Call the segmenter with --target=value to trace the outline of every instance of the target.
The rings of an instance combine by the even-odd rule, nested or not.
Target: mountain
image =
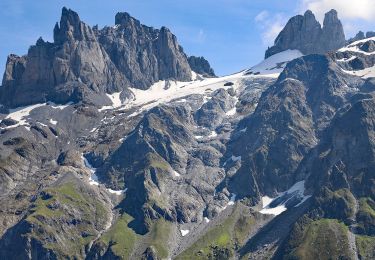
[[[54,44],[38,40],[25,57],[9,55],[0,96],[0,259],[374,259],[375,251],[375,108],[375,39],[371,37],[345,43],[328,52],[306,54],[303,48],[309,45],[316,50],[320,48],[317,42],[294,42],[294,47],[279,51],[258,64],[235,74],[217,78],[208,62],[202,57],[186,56],[175,37],[165,26],[159,30],[142,25],[127,13],[118,13],[113,27],[89,27],[71,10],[63,8],[61,22],[54,27]],[[327,13],[323,29],[333,35],[340,30],[336,11]],[[302,19],[314,28],[320,27],[310,11]]]
[[[10,55],[7,61],[0,96],[0,102],[7,107],[17,107],[47,101],[63,104],[70,101],[75,102],[81,101],[99,106],[110,104],[110,100],[103,94],[122,91],[121,101],[132,97],[129,88],[148,89],[153,83],[163,80],[172,79],[182,81],[190,81],[192,77],[192,71],[186,55],[173,34],[166,28],[156,29],[143,25],[127,13],[118,13],[115,18],[115,27],[106,27],[100,30],[96,27],[92,28],[80,20],[78,14],[68,8],[63,8],[60,23],[55,25],[54,32],[54,42],[50,43],[39,39],[35,45],[30,47],[27,55],[21,57]],[[208,62],[201,61],[193,64],[201,73],[208,67],[208,74],[213,75]]]
[[[300,50],[304,55],[311,54],[323,54],[327,52],[336,50],[344,46],[346,42],[343,27],[339,19],[336,11],[332,10],[325,14],[323,25],[322,27],[313,14],[309,9],[304,15],[298,15],[290,19],[284,28],[276,38],[274,46],[270,47],[266,52],[265,57],[266,58],[283,51],[289,50]]]

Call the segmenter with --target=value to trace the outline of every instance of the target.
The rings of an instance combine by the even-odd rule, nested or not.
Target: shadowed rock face
[[[265,58],[267,58],[277,53],[290,49],[295,49],[299,50],[304,54],[323,54],[329,51],[336,50],[345,45],[345,37],[342,24],[338,18],[336,10],[332,10],[326,14],[324,19],[323,28],[316,19],[314,15],[311,11],[307,11],[304,15],[298,15],[290,19],[287,24],[275,40],[275,45],[266,51]]]
[[[187,60],[187,57],[183,51],[182,47],[178,44],[177,39],[165,26],[159,30],[143,25],[127,13],[117,13],[115,20],[116,25],[113,27],[106,27],[96,32],[99,41],[118,70],[131,82],[131,86],[136,88],[147,89],[151,84],[160,80],[171,79],[182,81],[187,81],[191,80],[191,70]]]
[[[87,103],[98,105],[105,105],[109,100],[102,94],[125,91],[122,95],[123,99],[131,95],[127,88],[132,87],[146,89],[159,80],[172,79],[182,81],[191,81],[191,70],[185,54],[179,45],[175,36],[166,28],[156,29],[142,25],[127,13],[117,13],[116,18],[116,25],[98,30],[96,27],[92,28],[81,21],[77,13],[67,8],[63,8],[60,23],[55,25],[54,32],[54,44],[39,39],[35,45],[30,47],[27,55],[22,57],[11,55],[8,59],[0,93],[0,103],[9,107],[14,107],[41,102],[48,100],[60,103],[83,100]]]
[[[189,64],[192,70],[197,73],[207,77],[216,77],[214,70],[211,67],[208,61],[203,57],[190,56],[188,59]]]

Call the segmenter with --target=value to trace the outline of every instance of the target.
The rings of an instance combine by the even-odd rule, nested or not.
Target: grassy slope
[[[212,228],[190,247],[177,257],[177,259],[225,259],[234,255],[234,250],[244,243],[255,221],[252,215],[243,214],[237,206],[232,215],[230,216],[220,224]]]
[[[321,219],[309,223],[304,229],[302,237],[297,237],[293,238],[298,246],[285,258],[289,259],[347,259],[352,257],[350,250],[349,252],[348,229],[344,224],[332,219]]]
[[[356,241],[358,253],[359,254],[361,258],[359,259],[366,260],[375,259],[375,237],[365,236],[356,236]]]
[[[105,248],[109,248],[113,254],[121,258],[126,259],[130,256],[133,250],[135,243],[139,237],[133,230],[128,227],[128,223],[133,220],[129,215],[123,214],[107,232],[100,237],[98,243],[102,243]]]
[[[152,224],[150,232],[144,236],[139,235],[134,232],[128,225],[133,219],[132,217],[125,213],[119,217],[115,223],[107,232],[102,235],[96,243],[100,243],[101,247],[110,250],[112,254],[122,259],[128,259],[130,258],[137,243],[142,243],[146,245],[146,247],[152,246],[156,251],[157,255],[161,258],[168,258],[168,251],[167,244],[169,239],[169,235],[171,231],[171,224],[166,221],[161,219],[156,221]]]
[[[68,257],[81,259],[84,253],[84,249],[96,236],[97,232],[94,227],[97,226],[104,226],[106,219],[106,209],[96,200],[80,193],[77,188],[73,183],[67,183],[58,187],[46,189],[37,199],[33,204],[30,214],[25,220],[34,225],[32,230],[30,236],[40,241],[44,247],[55,251],[59,256],[68,258]]]

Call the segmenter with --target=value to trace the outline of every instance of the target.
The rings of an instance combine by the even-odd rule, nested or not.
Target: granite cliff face
[[[298,50],[305,54],[322,54],[339,49],[345,45],[346,41],[342,25],[335,10],[331,10],[330,12],[326,13],[322,27],[311,11],[306,11],[304,15],[298,15],[290,19],[275,41],[275,45],[271,47],[266,51],[265,58],[267,58],[278,53],[289,49],[294,50]]]
[[[86,26],[73,11],[64,8],[60,23],[55,26],[53,44],[38,40],[25,57],[9,56],[0,98],[0,259],[285,259],[374,259],[375,251],[375,43],[373,38],[350,42],[340,49],[324,54],[302,55],[298,50],[275,55],[249,70],[223,77],[216,77],[205,58],[187,57],[173,35],[164,27],[159,30],[145,26],[126,13],[117,13],[115,26],[100,28]],[[322,29],[310,11],[304,17],[294,17],[277,41],[319,51],[321,40],[329,34],[341,36],[337,13],[330,11]],[[285,30],[305,35],[303,38],[285,36]],[[309,35],[320,38],[319,42],[305,41]],[[328,40],[324,45],[337,49],[334,41]]]

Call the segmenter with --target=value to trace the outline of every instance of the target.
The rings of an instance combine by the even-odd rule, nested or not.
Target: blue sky
[[[156,1],[148,0],[65,0],[0,0],[0,73],[3,73],[7,55],[13,53],[20,55],[26,54],[29,46],[35,43],[37,39],[41,36],[46,40],[52,41],[52,33],[55,22],[59,21],[62,7],[66,6],[78,12],[82,20],[90,25],[113,25],[116,12],[126,11],[146,25],[156,27],[167,26],[176,36],[188,55],[194,55],[205,56],[219,75],[229,74],[251,66],[262,60],[267,46],[271,44],[274,38],[290,17],[310,8],[317,13],[317,17],[321,18],[326,11],[333,7],[343,14],[342,18],[347,36],[352,36],[358,29],[375,31],[375,6],[371,0],[356,0],[357,6],[353,8],[352,0],[207,0],[160,0]]]

